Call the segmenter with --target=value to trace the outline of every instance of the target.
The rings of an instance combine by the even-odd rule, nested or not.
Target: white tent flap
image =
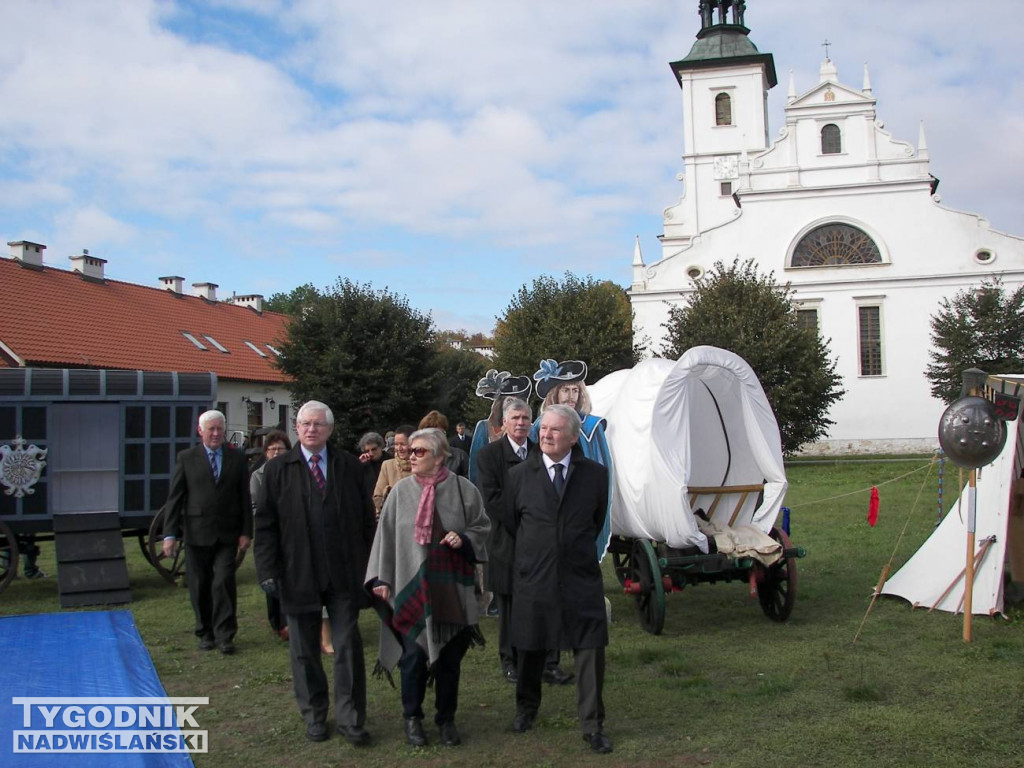
[[[1011,486],[1014,478],[1021,476],[1024,437],[1019,420],[1007,423],[1008,438],[1001,453],[993,463],[979,470],[976,485],[976,541],[975,556],[979,558],[975,572],[972,606],[972,614],[995,614],[1003,611],[1003,580]],[[937,528],[905,565],[885,583],[881,593],[902,597],[914,606],[956,613],[962,613],[965,593],[964,572],[967,555],[967,487],[961,493],[962,503],[954,503]]]

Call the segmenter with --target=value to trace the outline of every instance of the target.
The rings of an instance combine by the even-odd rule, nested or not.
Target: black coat
[[[283,611],[287,614],[320,611],[321,601],[311,550],[308,507],[313,489],[312,477],[300,446],[267,463],[256,509],[254,551],[259,581],[272,578],[278,581]],[[337,534],[338,551],[327,550],[332,585],[355,596],[364,607],[368,604],[362,586],[375,529],[375,513],[368,473],[355,457],[328,448],[326,495],[324,501],[324,511]]]
[[[480,449],[477,455],[477,485],[483,497],[487,514],[492,523],[487,545],[488,561],[485,565],[485,587],[498,594],[511,594],[513,586],[513,564],[515,552],[515,523],[510,514],[506,514],[505,490],[508,484],[508,471],[522,462],[514,452],[507,437],[503,436]],[[528,441],[528,454],[537,451],[536,446]]]
[[[178,454],[166,507],[165,535],[181,538],[184,531],[185,544],[196,546],[209,546],[236,543],[241,534],[252,538],[253,527],[247,463],[243,452],[233,449],[226,442],[222,447],[222,465],[219,478],[215,481],[205,447],[201,443]]]
[[[506,496],[516,528],[511,642],[514,647],[526,650],[594,648],[607,646],[608,634],[602,574],[595,554],[596,540],[606,516],[608,486],[607,469],[573,451],[562,498],[559,499],[538,450],[509,472],[509,487]]]

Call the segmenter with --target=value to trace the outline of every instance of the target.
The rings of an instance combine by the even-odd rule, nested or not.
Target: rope
[[[901,542],[907,530],[925,487],[931,475],[931,470],[922,481],[913,505],[909,511],[903,527],[895,543],[889,559],[883,568],[870,602],[854,637],[852,643],[856,643],[875,604],[887,579]],[[938,455],[936,454],[927,466],[929,469],[937,463]],[[924,468],[923,467],[903,476],[905,477]],[[885,482],[894,482],[890,480]]]
[[[938,460],[938,454],[935,454],[932,458],[929,463],[911,471],[899,476],[865,488],[834,496],[798,504],[794,504],[788,505],[791,510],[797,508],[826,502],[870,491],[872,487],[879,487],[893,483],[901,480],[923,470],[932,467]]]

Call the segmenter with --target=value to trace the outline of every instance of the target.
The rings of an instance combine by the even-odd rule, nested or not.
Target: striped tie
[[[310,458],[310,469],[314,482],[322,496],[324,492],[326,484],[324,476],[319,466],[320,456],[319,454],[313,454]]]
[[[209,455],[211,468],[213,475],[215,481],[219,480],[218,464],[217,459],[217,453],[212,451]]]

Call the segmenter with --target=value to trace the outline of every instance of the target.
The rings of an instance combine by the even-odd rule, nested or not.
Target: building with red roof
[[[255,294],[217,300],[215,283],[194,283],[192,295],[183,292],[184,277],[175,276],[159,277],[160,288],[107,279],[104,275],[105,260],[85,252],[71,258],[71,271],[43,265],[43,245],[25,241],[9,242],[10,258],[0,258],[0,367],[94,368],[216,373],[218,378],[217,407],[227,415],[229,432],[247,432],[257,427],[291,423],[291,397],[286,387],[289,377],[276,367],[289,318],[285,315],[263,310],[263,297]]]

